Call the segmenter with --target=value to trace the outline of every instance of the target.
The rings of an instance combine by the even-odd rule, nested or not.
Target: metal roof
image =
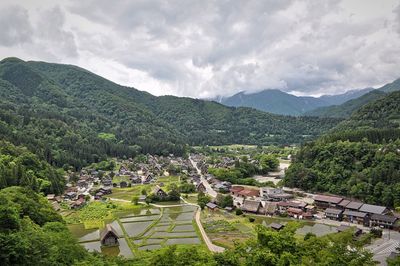
[[[383,214],[387,209],[386,207],[382,206],[366,204],[363,204],[359,210],[359,211],[367,213],[378,214]]]
[[[346,206],[347,209],[357,210],[361,209],[360,208],[363,204],[364,203],[356,202],[353,201],[351,202],[347,205]]]

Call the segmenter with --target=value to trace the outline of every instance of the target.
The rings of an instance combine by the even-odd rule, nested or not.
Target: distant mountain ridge
[[[377,89],[372,90],[369,92],[359,97],[345,102],[341,104],[323,107],[318,108],[305,113],[304,115],[311,116],[326,117],[345,118],[350,117],[352,113],[360,108],[366,104],[370,103],[383,98],[389,93],[394,92],[400,90],[400,78],[390,83],[385,85]]]
[[[342,94],[336,95],[324,95],[320,97],[302,96],[297,96],[275,89],[270,89],[255,93],[249,93],[241,92],[229,97],[221,97],[214,99],[216,101],[228,106],[239,107],[251,107],[263,111],[278,114],[299,116],[318,108],[327,106],[340,104],[352,99],[362,96],[372,90],[372,87],[360,90],[352,90]]]
[[[79,67],[74,66],[31,61],[26,62],[17,58],[7,58],[0,61],[0,139],[8,141],[15,145],[27,147],[31,151],[54,166],[80,168],[91,163],[103,160],[108,156],[117,157],[132,157],[137,153],[166,154],[172,153],[178,155],[184,154],[188,145],[254,144],[259,145],[300,143],[318,136],[335,126],[341,119],[323,119],[312,117],[292,117],[267,113],[250,108],[240,108],[228,107],[218,103],[203,100],[170,96],[157,97],[137,89],[118,85]]]

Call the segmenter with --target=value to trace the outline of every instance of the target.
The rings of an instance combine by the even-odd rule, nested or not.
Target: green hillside
[[[328,192],[361,199],[372,204],[382,204],[386,206],[400,207],[400,92],[398,91],[386,95],[385,97],[365,105],[353,113],[349,119],[341,123],[328,134],[315,141],[304,145],[287,171],[284,181],[287,186],[298,187],[309,191]]]
[[[108,156],[129,157],[138,153],[183,154],[186,144],[200,145],[209,144],[285,144],[298,143],[315,137],[335,126],[341,120],[335,119],[302,118],[274,115],[246,108],[230,108],[214,102],[168,96],[156,97],[148,93],[116,84],[76,66],[55,64],[40,62],[26,62],[16,58],[8,58],[0,61],[0,137],[17,145],[23,145],[43,159],[58,167],[71,165],[78,168],[89,163],[101,160]]]
[[[335,105],[317,108],[304,114],[308,116],[327,117],[346,118],[350,117],[352,113],[360,108],[364,105],[371,102],[381,99],[386,96],[387,93],[398,91],[400,90],[400,79],[394,80],[394,82],[387,84],[380,88],[369,92],[359,97],[345,102],[339,105]]]

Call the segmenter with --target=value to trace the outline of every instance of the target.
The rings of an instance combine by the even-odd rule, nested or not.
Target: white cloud
[[[195,97],[212,97],[216,95],[230,95],[240,91],[256,91],[269,88],[276,88],[303,95],[330,94],[343,92],[350,89],[380,85],[400,77],[398,70],[400,59],[400,4],[399,0],[377,1],[352,0],[348,1],[258,1],[254,0],[220,1],[155,0],[119,1],[98,0],[86,1],[31,1],[19,2],[19,7],[4,0],[0,5],[0,16],[0,21],[6,32],[0,39],[0,56],[20,56],[24,59],[38,59],[77,64],[116,82],[150,92],[157,95],[170,94]]]

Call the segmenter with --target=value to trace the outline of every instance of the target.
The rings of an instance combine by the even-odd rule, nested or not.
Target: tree
[[[198,193],[198,197],[197,202],[201,209],[203,210],[205,208],[206,204],[210,202],[211,200],[210,196],[209,196],[205,194],[203,194],[205,193],[201,191]]]
[[[132,198],[132,202],[134,205],[138,205],[139,199],[139,197],[137,196],[133,196]]]
[[[180,200],[180,195],[179,190],[176,184],[171,184],[170,189],[170,191],[168,193],[168,199],[171,201],[176,201]]]

